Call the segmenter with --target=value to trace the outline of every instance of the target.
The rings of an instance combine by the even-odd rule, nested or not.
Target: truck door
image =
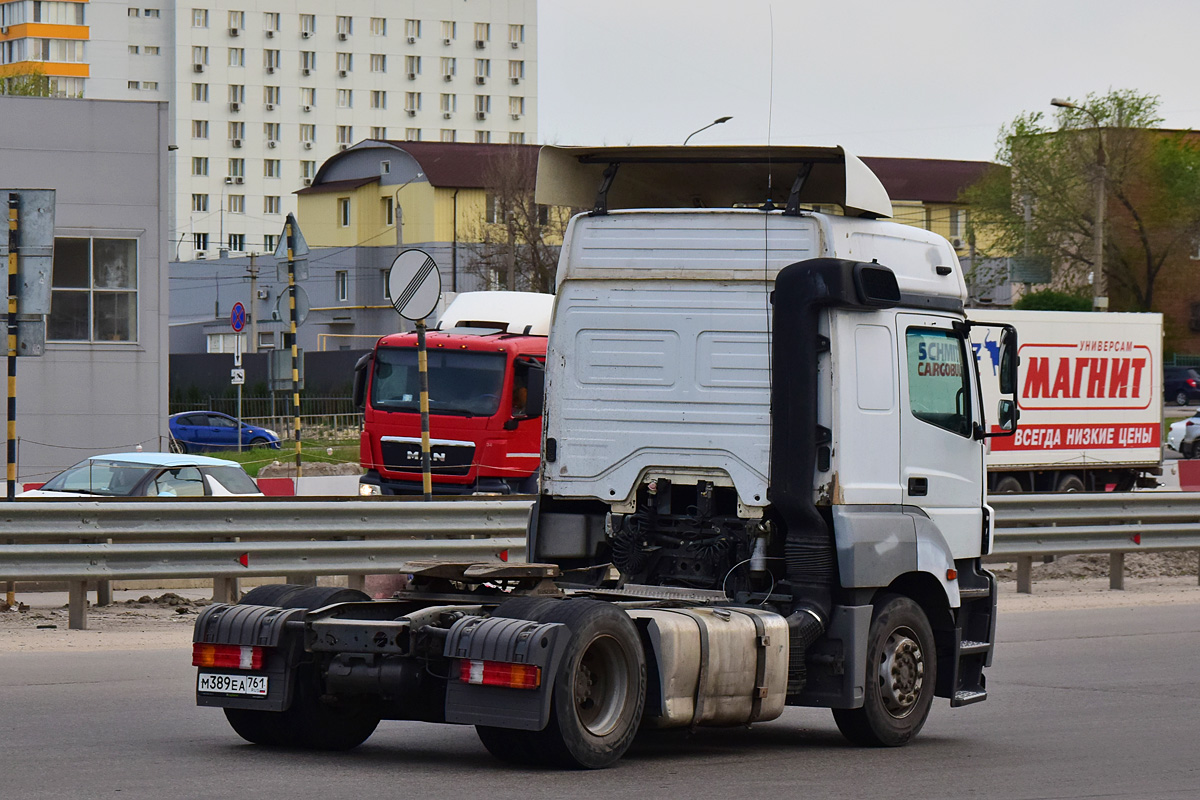
[[[916,314],[897,314],[901,393],[900,470],[904,504],[921,507],[932,519],[955,554],[966,554],[978,550],[982,521],[984,490],[983,446],[974,436],[974,425],[980,422],[968,341],[963,333],[955,330],[954,318]]]

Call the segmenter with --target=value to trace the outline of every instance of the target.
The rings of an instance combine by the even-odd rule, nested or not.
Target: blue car
[[[239,448],[239,424],[237,419],[224,414],[208,411],[180,412],[169,417],[169,429],[172,439],[170,445],[172,451],[182,453],[205,451],[226,451]],[[277,433],[269,429],[242,423],[240,427],[240,437],[242,448],[261,447],[280,448],[280,438]]]

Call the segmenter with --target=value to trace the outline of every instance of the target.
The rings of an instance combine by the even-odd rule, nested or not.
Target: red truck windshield
[[[506,354],[458,350],[430,350],[428,354],[430,412],[434,414],[477,416],[493,416],[498,410],[503,385],[506,361]],[[419,412],[419,378],[416,348],[381,348],[376,353],[370,394],[371,406],[382,411]]]

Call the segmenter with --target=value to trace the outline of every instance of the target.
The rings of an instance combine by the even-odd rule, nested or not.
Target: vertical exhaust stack
[[[829,346],[819,335],[820,313],[827,307],[875,309],[896,307],[901,299],[894,272],[879,264],[833,259],[813,259],[790,265],[778,273],[773,294],[772,353],[772,423],[769,500],[783,522],[786,582],[792,594],[795,609],[788,619],[791,638],[788,694],[801,692],[805,679],[804,659],[807,648],[824,633],[832,610],[832,593],[836,575],[836,551],[832,529],[814,502],[814,481],[822,432],[817,422],[818,366],[820,355]]]

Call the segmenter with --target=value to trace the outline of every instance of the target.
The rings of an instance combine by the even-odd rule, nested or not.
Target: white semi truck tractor
[[[744,725],[778,718],[788,705],[830,707],[839,730],[855,745],[899,746],[918,734],[936,697],[960,707],[983,700],[995,640],[996,584],[981,564],[993,537],[983,457],[987,441],[1016,431],[1016,334],[998,326],[997,407],[986,409],[970,335],[964,276],[950,243],[932,233],[885,221],[892,209],[884,188],[862,162],[840,148],[776,147],[543,148],[539,164],[538,202],[591,209],[572,218],[562,247],[547,355],[544,398],[531,388],[528,405],[544,411],[542,472],[528,532],[527,564],[423,562],[408,566],[409,588],[382,601],[345,589],[272,585],[254,589],[238,604],[209,606],[194,626],[198,705],[222,708],[234,730],[252,743],[343,750],[363,742],[384,718],[475,725],[485,748],[505,762],[594,769],[616,763],[640,729]]]

